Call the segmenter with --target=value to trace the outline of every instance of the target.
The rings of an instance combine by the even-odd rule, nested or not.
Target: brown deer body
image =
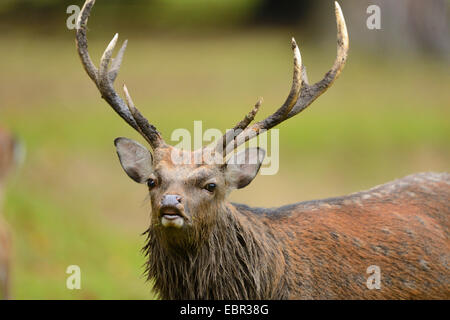
[[[144,249],[148,257],[147,274],[162,299],[359,299],[374,298],[397,299],[426,298],[450,299],[449,280],[449,249],[448,218],[450,207],[450,178],[448,174],[417,174],[369,190],[338,198],[303,202],[275,209],[252,208],[242,205],[229,203],[226,199],[231,191],[247,186],[256,176],[266,152],[259,148],[248,148],[236,154],[235,149],[261,133],[300,113],[331,86],[342,70],[346,61],[348,49],[348,35],[341,9],[336,2],[336,17],[338,34],[337,57],[333,66],[320,82],[309,85],[297,44],[292,40],[294,59],[293,83],[287,99],[279,109],[267,118],[251,124],[261,105],[261,101],[238,123],[214,144],[192,152],[177,149],[166,144],[158,131],[136,108],[124,85],[125,101],[116,93],[113,84],[117,76],[126,46],[125,41],[116,58],[112,60],[112,53],[117,42],[117,34],[105,50],[98,69],[92,62],[87,49],[87,21],[95,0],[87,0],[79,16],[76,39],[79,54],[86,71],[110,106],[151,145],[153,153],[137,142],[126,138],[116,138],[115,145],[121,164],[128,176],[138,183],[147,183],[152,207],[151,223],[147,231],[147,243]],[[375,265],[378,269],[380,286],[370,286],[368,270]]]
[[[0,299],[5,299],[9,298],[10,267],[11,251],[11,239],[9,229],[7,224],[2,217],[2,200],[4,183],[8,173],[9,173],[15,162],[16,158],[15,159],[17,145],[14,138],[9,133],[4,130],[0,129]]]
[[[449,222],[450,174],[421,173],[409,176],[369,190],[342,197],[303,202],[274,209],[251,208],[244,205],[225,203],[214,214],[218,217],[211,231],[206,232],[191,244],[166,243],[168,237],[157,227],[150,227],[148,231],[148,243],[145,249],[148,256],[148,275],[163,298],[168,299],[427,299],[431,298],[450,299],[449,263],[450,259]],[[381,273],[381,288],[369,290],[366,284],[369,275],[366,271],[371,264],[379,266]]]

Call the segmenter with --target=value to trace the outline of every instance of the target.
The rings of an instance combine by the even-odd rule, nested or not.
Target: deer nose
[[[182,202],[182,198],[180,195],[176,195],[168,194],[169,195],[164,195],[161,202],[161,206],[176,206]]]

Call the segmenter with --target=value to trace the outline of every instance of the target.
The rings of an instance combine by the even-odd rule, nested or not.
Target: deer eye
[[[155,187],[156,185],[157,184],[155,179],[150,178],[147,182],[147,186],[151,189]]]
[[[214,183],[209,183],[205,185],[204,188],[205,189],[210,192],[212,193],[212,191],[213,193],[216,187],[216,184]]]

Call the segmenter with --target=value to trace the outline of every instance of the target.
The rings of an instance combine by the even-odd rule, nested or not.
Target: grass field
[[[64,37],[0,36],[7,49],[0,51],[0,124],[16,132],[27,146],[27,160],[10,181],[6,196],[5,214],[14,234],[13,297],[20,299],[108,299],[152,299],[151,284],[145,283],[143,273],[144,258],[140,251],[144,241],[141,235],[148,225],[150,208],[144,187],[133,183],[120,168],[112,142],[119,135],[141,140],[101,99],[94,85],[83,71],[75,51],[73,33]],[[278,175],[258,177],[248,188],[232,194],[232,200],[258,206],[274,206],[310,199],[340,195],[368,188],[414,172],[425,171],[450,171],[450,100],[448,64],[425,57],[396,56],[387,58],[360,51],[355,44],[342,76],[329,91],[302,114],[280,126],[280,169]],[[228,128],[243,117],[260,96],[265,97],[260,117],[267,115],[283,102],[290,86],[292,61],[288,33],[272,32],[248,32],[211,37],[187,38],[183,36],[132,36],[116,87],[126,81],[136,104],[170,141],[170,133],[177,128],[192,129],[194,120],[203,120],[203,128]],[[318,48],[299,41],[311,81],[318,80],[333,63],[335,52],[334,42],[328,42]],[[73,264],[80,265],[82,273],[82,290],[66,290],[66,267]],[[97,62],[110,35],[91,33],[91,54]]]

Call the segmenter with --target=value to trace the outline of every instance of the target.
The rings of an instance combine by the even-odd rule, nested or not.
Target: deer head
[[[296,115],[305,109],[319,96],[328,89],[339,75],[346,61],[348,49],[348,35],[343,15],[339,5],[335,2],[335,10],[337,25],[337,57],[333,66],[319,82],[309,85],[307,78],[306,71],[302,64],[299,48],[293,38],[291,43],[294,54],[294,67],[292,87],[286,100],[273,114],[258,122],[252,123],[261,105],[261,99],[247,115],[214,144],[194,151],[179,150],[165,143],[159,131],[139,111],[134,105],[126,86],[123,86],[125,99],[123,100],[115,90],[113,85],[119,70],[127,43],[124,42],[115,59],[111,58],[118,39],[117,33],[104,51],[98,69],[89,56],[86,34],[88,17],[96,0],[87,0],[79,16],[76,36],[78,52],[85,70],[109,105],[132,127],[139,132],[150,145],[152,152],[138,142],[125,138],[116,138],[115,144],[121,165],[129,177],[138,183],[147,184],[149,189],[152,207],[152,225],[160,231],[162,235],[170,235],[170,241],[186,240],[195,235],[205,234],[211,228],[226,208],[226,198],[230,191],[247,186],[257,174],[265,155],[265,151],[258,148],[248,148],[236,154],[236,148],[265,131]],[[189,163],[176,161],[180,158],[191,159]]]

